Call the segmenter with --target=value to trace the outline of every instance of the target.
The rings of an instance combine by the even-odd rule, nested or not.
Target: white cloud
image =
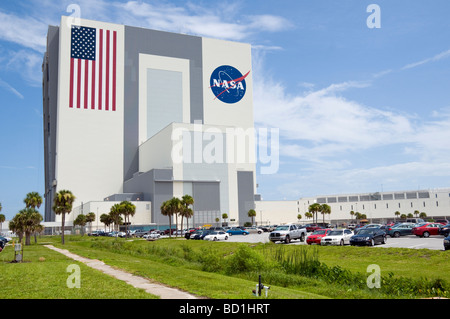
[[[48,25],[40,20],[30,16],[24,17],[19,17],[15,15],[2,12],[0,12],[0,34],[0,39],[7,41],[12,42],[39,52],[44,52],[46,44],[46,36]]]
[[[18,91],[8,83],[0,79],[0,86],[4,88],[15,95],[21,99],[24,99],[24,96]]]
[[[244,17],[239,17],[244,20],[241,22],[230,14],[231,10],[228,3],[215,9],[211,9],[201,8],[191,3],[183,7],[171,5],[158,5],[135,1],[129,1],[123,4],[116,3],[117,8],[121,8],[123,10],[120,14],[123,19],[133,25],[137,25],[160,30],[185,33],[194,35],[218,38],[235,41],[241,41],[249,38],[253,33],[270,32],[279,32],[292,26],[287,20],[281,17],[272,15],[255,15]]]
[[[431,62],[435,62],[447,57],[450,56],[450,50],[449,50],[442,52],[430,58],[427,58],[423,60],[413,63],[406,65],[402,68],[402,70],[414,68],[421,65]]]

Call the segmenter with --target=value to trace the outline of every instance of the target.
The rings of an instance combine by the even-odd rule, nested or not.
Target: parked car
[[[191,234],[190,239],[197,240],[204,240],[202,239],[212,231],[209,230],[198,230]]]
[[[340,245],[342,246],[346,244],[350,244],[350,239],[353,235],[352,231],[348,229],[333,229],[333,230],[329,232],[326,236],[321,239],[321,245]]]
[[[347,227],[348,229],[353,230],[355,229],[357,225],[355,224],[349,224]]]
[[[298,239],[302,242],[304,242],[306,238],[307,234],[306,228],[298,228],[297,225],[293,224],[289,224],[285,225],[281,225],[279,226],[273,231],[269,234],[269,240],[272,242],[283,241],[288,244],[291,240],[295,240]]]
[[[424,220],[420,218],[407,218],[406,222],[411,223],[417,224],[421,223],[425,223],[425,220]]]
[[[255,233],[259,234],[263,233],[263,230],[262,229],[258,227],[253,226],[251,227],[246,227],[245,230],[246,230],[250,233]]]
[[[380,224],[367,224],[363,226],[355,229],[354,232],[356,234],[363,229],[380,229],[384,226]]]
[[[8,242],[7,238],[0,236],[0,248],[3,249],[7,243]]]
[[[306,238],[306,242],[308,245],[315,244],[321,244],[321,239],[329,233],[332,229],[320,229],[313,232],[313,233]]]
[[[171,229],[165,229],[164,231],[164,235],[169,235],[170,232],[171,235],[175,235],[177,231],[177,230],[173,228]]]
[[[135,231],[134,234],[135,237],[143,237],[146,233],[147,235],[147,231],[141,230],[143,229],[139,229]]]
[[[443,237],[448,237],[450,234],[450,224],[445,224],[447,225],[442,226],[439,231],[439,234],[445,236]]]
[[[354,246],[355,245],[368,245],[373,246],[378,243],[385,244],[386,242],[386,233],[384,230],[377,228],[367,228],[361,230],[350,238],[350,245]]]
[[[445,250],[449,250],[450,248],[450,236],[446,236],[448,237],[444,238],[444,248]]]
[[[437,223],[421,223],[414,226],[413,231],[412,231],[414,235],[422,237],[428,237],[431,235],[439,235],[439,231],[442,226],[441,224]]]
[[[222,231],[212,231],[206,235],[203,239],[204,240],[218,241],[219,240],[228,240],[228,236],[229,236],[226,232]]]
[[[241,228],[235,227],[233,227],[225,232],[229,234],[230,235],[244,235],[244,236],[249,234],[249,232],[248,231]]]
[[[449,221],[445,219],[437,219],[435,222],[435,223],[439,223],[443,225],[445,225],[449,224]]]
[[[398,237],[406,235],[411,235],[412,233],[412,228],[413,230],[415,224],[411,223],[402,223],[394,226],[388,226],[386,230],[386,234],[392,237]]]
[[[161,236],[160,232],[154,231],[153,231],[149,233],[144,235],[143,236],[144,239],[157,239],[161,237]]]
[[[101,230],[97,230],[93,231],[89,233],[88,232],[88,236],[95,236],[93,237],[100,236],[104,236],[106,235],[105,231]]]
[[[315,230],[322,229],[322,227],[317,224],[306,224],[305,227],[307,232],[314,232]]]

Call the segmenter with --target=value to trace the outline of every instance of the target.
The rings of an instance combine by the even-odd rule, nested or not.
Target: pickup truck
[[[273,242],[282,241],[286,243],[290,243],[291,240],[295,240],[298,239],[303,242],[305,241],[306,235],[307,233],[306,228],[301,228],[294,224],[288,224],[286,225],[282,225],[278,226],[275,230],[271,232],[269,236],[269,240]]]

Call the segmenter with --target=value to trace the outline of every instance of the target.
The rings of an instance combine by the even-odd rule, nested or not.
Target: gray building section
[[[154,169],[144,173],[137,173],[130,179],[124,182],[124,188],[123,186],[124,193],[143,193],[143,201],[151,201],[151,213],[152,222],[159,225],[168,223],[167,217],[160,215],[160,207],[163,202],[173,197],[173,175],[171,169]]]
[[[55,164],[56,160],[56,140],[57,118],[58,79],[59,47],[59,27],[49,25],[47,37],[47,51],[44,56],[42,67],[43,77],[43,118],[44,140],[44,155],[45,183],[44,204],[45,206],[44,221],[55,221],[55,215],[52,209],[52,205],[56,188]]]
[[[238,186],[239,220],[239,224],[242,225],[246,222],[251,222],[251,218],[248,215],[248,211],[255,208],[254,195],[255,197],[253,178],[253,172],[249,171],[237,171]]]
[[[202,85],[203,81],[202,70],[202,41],[201,37],[191,36],[127,26],[125,26],[125,59],[124,82],[124,98],[125,104],[124,115],[124,181],[132,178],[133,174],[137,172],[139,167],[138,150],[139,142],[138,138],[139,118],[139,93],[138,89],[139,73],[139,53],[186,59],[190,60],[190,103],[191,107],[190,112],[192,124],[197,120],[203,121],[203,89]]]
[[[156,134],[169,124],[173,122],[181,123],[182,121],[183,110],[182,99],[182,73],[174,71],[151,69],[147,69],[147,140]]]

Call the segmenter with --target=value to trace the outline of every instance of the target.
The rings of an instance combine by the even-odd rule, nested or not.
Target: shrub
[[[240,245],[234,254],[230,255],[226,260],[226,273],[230,274],[242,272],[246,272],[259,271],[264,268],[264,260],[263,256],[246,245]]]

